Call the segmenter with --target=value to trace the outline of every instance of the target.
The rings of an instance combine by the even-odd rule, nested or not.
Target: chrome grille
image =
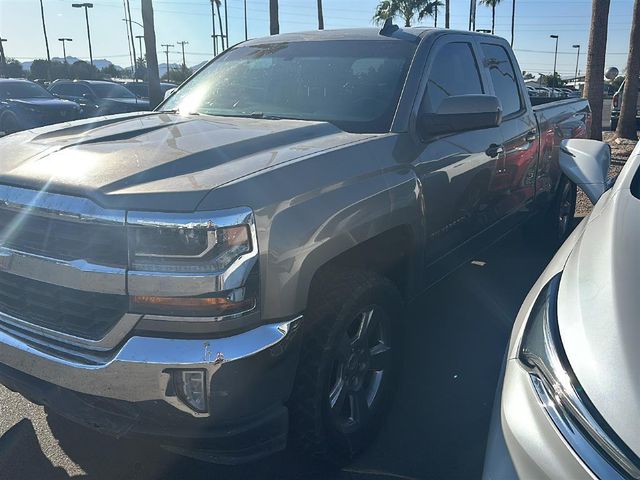
[[[8,247],[21,251],[63,260],[74,260],[81,259],[96,264],[117,267],[127,267],[127,242],[124,226],[105,225],[64,220],[21,211],[8,210],[0,208],[0,246]]]
[[[0,271],[0,312],[1,312],[31,324],[67,334],[93,340],[98,340],[104,337],[126,312],[128,307],[128,297],[121,295],[111,295],[89,292],[84,292],[24,278]]]

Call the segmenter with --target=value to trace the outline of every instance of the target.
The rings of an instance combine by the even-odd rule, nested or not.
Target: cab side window
[[[522,110],[523,105],[519,91],[517,76],[507,51],[501,46],[492,44],[482,44],[482,48],[491,77],[493,83],[495,94],[499,99],[502,105],[504,117]]]
[[[445,97],[469,94],[484,94],[477,62],[471,44],[464,42],[453,42],[445,45],[438,51],[433,61],[427,82],[425,94],[421,108],[423,112],[435,113]]]

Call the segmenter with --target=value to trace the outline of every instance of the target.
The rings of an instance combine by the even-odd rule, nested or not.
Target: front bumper
[[[545,411],[532,385],[529,374],[516,359],[509,359],[506,365],[504,377],[499,383],[503,385],[501,397],[497,399],[499,403],[492,420],[483,476],[484,480],[529,479],[579,479],[596,478],[566,442]]]
[[[215,442],[207,447],[218,451],[228,464],[240,458],[254,459],[285,447],[288,416],[284,404],[291,392],[299,350],[299,317],[289,321],[266,325],[225,338],[205,339],[175,339],[134,336],[130,338],[109,358],[87,358],[61,354],[59,350],[47,349],[3,327],[0,334],[0,381],[12,389],[70,419],[117,437],[138,434],[159,438],[170,444],[187,442],[192,449],[199,439]],[[175,369],[202,369],[206,371],[208,390],[208,413],[197,413],[184,404],[174,392],[169,371]],[[229,447],[239,442],[229,454]],[[216,446],[216,438],[223,446]]]

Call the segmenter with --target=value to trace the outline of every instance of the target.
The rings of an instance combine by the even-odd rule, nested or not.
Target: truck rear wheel
[[[381,424],[390,401],[398,371],[398,328],[402,310],[402,300],[396,288],[389,280],[373,272],[359,271],[348,271],[331,276],[312,296],[304,321],[304,343],[293,393],[290,401],[291,439],[293,445],[320,459],[339,465],[347,463],[370,443]]]

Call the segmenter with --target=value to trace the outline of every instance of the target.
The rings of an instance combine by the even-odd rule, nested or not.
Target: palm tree
[[[279,34],[279,14],[278,12],[279,8],[278,4],[278,0],[269,0],[269,5],[270,27],[270,34],[275,35]]]
[[[318,27],[319,31],[324,29],[324,25],[323,10],[322,0],[317,0],[317,7],[318,23]]]
[[[149,89],[150,105],[152,109],[162,101],[162,94],[160,86],[160,79],[158,65],[156,41],[152,0],[142,0],[141,4],[144,33],[145,51],[146,49],[147,74]]]
[[[373,18],[374,23],[379,24],[384,23],[388,18],[392,18],[398,16],[404,19],[405,23],[405,27],[410,27],[412,19],[417,16],[419,21],[429,16],[434,16],[438,7],[443,5],[441,0],[381,0],[376,9]]]
[[[589,101],[592,111],[592,117],[590,137],[595,140],[602,140],[602,119],[604,78],[605,58],[608,28],[608,20],[610,5],[610,0],[592,0],[592,13],[588,51],[587,58],[587,65],[584,90],[583,94]]]
[[[495,20],[496,6],[502,1],[500,0],[480,0],[480,3],[484,5],[492,8],[492,26],[491,33],[494,34],[495,32]]]
[[[635,0],[632,25],[630,37],[630,46],[627,64],[624,91],[623,89],[621,111],[616,133],[618,137],[637,140],[636,110],[637,108],[640,68],[640,0]]]

